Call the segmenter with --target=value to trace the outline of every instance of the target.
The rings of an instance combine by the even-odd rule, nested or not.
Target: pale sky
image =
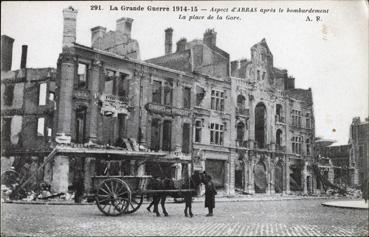
[[[164,29],[171,26],[174,30],[173,37],[173,48],[175,51],[175,43],[184,36],[189,40],[202,37],[207,28],[214,28],[217,33],[217,46],[230,54],[232,60],[250,57],[250,47],[265,38],[274,57],[274,66],[287,69],[290,75],[296,78],[295,84],[296,88],[312,88],[313,94],[316,128],[316,136],[337,140],[336,145],[348,143],[349,127],[353,117],[360,116],[363,120],[368,113],[368,10],[366,1],[261,1],[193,2],[189,1],[179,2],[93,2],[1,2],[1,33],[14,38],[13,63],[12,69],[16,70],[20,67],[21,45],[28,44],[28,56],[27,67],[56,67],[56,62],[62,47],[62,9],[71,5],[78,10],[77,23],[77,42],[90,47],[91,41],[90,28],[100,25],[115,31],[115,21],[121,17],[130,17],[134,19],[132,30],[132,38],[137,39],[140,45],[141,58],[146,59],[163,55],[164,51]],[[220,20],[201,20],[191,21],[178,19],[180,14],[188,16],[195,15],[217,15],[210,11],[211,7],[224,8],[241,7],[258,8],[256,13],[219,13],[224,19],[227,15],[240,16],[241,20],[236,21]],[[146,11],[148,6],[195,6],[208,11],[188,12],[156,12]],[[278,9],[294,8],[330,9],[328,14],[278,13]],[[143,6],[146,10],[142,12],[124,11],[109,11],[110,5],[119,6]],[[275,8],[277,12],[264,14],[260,12],[261,8]],[[90,5],[100,4],[103,10],[99,11],[90,11]],[[306,16],[311,16],[314,21],[306,22]],[[321,16],[322,21],[315,21],[315,15]]]

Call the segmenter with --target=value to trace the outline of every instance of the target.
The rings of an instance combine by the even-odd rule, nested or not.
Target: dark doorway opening
[[[266,108],[264,104],[262,103],[260,103],[256,106],[255,111],[255,140],[258,148],[265,148],[266,144],[265,145],[266,135]]]

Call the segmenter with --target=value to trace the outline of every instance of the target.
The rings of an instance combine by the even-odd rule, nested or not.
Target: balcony
[[[245,117],[249,117],[250,113],[248,108],[242,108],[236,107],[236,117],[239,116]]]
[[[275,115],[275,119],[276,123],[285,123],[285,117],[279,115]]]

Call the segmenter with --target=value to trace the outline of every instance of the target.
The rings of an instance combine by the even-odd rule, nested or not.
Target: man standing
[[[209,216],[213,216],[213,210],[215,207],[215,196],[217,193],[214,186],[213,182],[210,180],[212,179],[211,176],[204,173],[205,195],[205,207],[209,208],[208,209],[208,214],[205,216],[211,217]]]

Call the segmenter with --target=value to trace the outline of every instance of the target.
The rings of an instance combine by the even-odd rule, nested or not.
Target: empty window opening
[[[45,105],[46,105],[47,91],[47,84],[45,83],[41,83],[39,86],[39,104],[40,106]]]

